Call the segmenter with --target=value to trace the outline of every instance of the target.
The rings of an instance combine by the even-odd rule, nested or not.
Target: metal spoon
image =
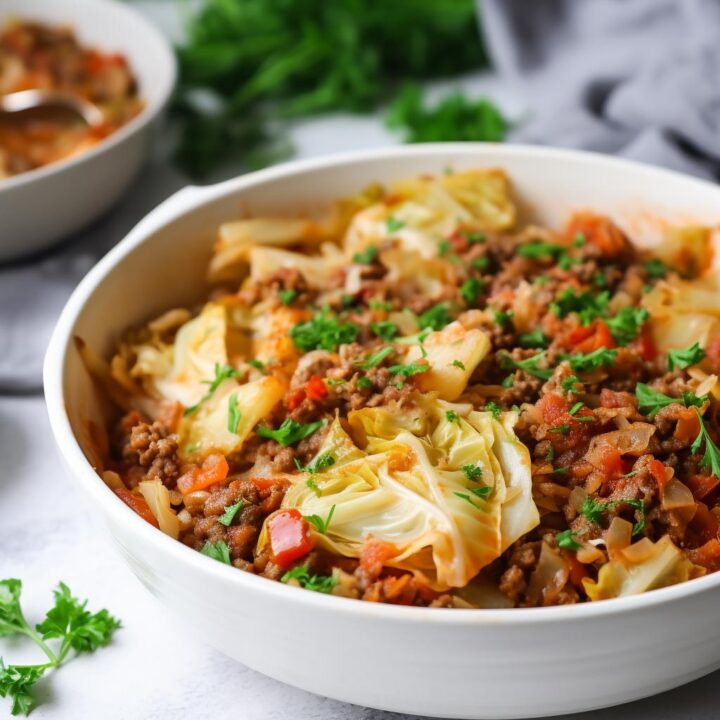
[[[96,127],[102,125],[105,120],[103,112],[94,104],[84,99],[71,94],[51,90],[37,89],[31,89],[11,93],[4,95],[0,95],[0,115],[20,113],[36,109],[53,108],[68,110],[80,117],[89,127]]]

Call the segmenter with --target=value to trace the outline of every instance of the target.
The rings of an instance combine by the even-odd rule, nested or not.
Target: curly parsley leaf
[[[211,380],[203,380],[202,382],[210,386],[208,390],[202,398],[195,404],[185,408],[184,415],[186,416],[195,412],[199,406],[211,398],[221,383],[230,378],[238,377],[240,373],[234,368],[229,365],[216,363],[214,369],[215,377]]]
[[[48,669],[59,667],[73,649],[76,653],[91,652],[110,643],[113,634],[120,626],[120,622],[105,609],[92,613],[86,609],[87,601],[81,601],[72,595],[68,587],[62,581],[54,592],[54,606],[47,612],[43,621],[33,630],[25,620],[20,605],[21,581],[14,579],[0,580],[0,634],[6,635],[19,633],[25,635],[38,645],[48,658],[48,662],[31,665],[6,665],[0,657],[0,697],[8,697],[12,700],[11,711],[13,715],[28,714],[36,702],[31,689]],[[47,640],[60,640],[59,645],[54,650],[47,644]]]
[[[442,303],[438,303],[418,316],[419,327],[423,329],[430,328],[433,330],[438,331],[442,329],[452,321],[446,304]]]
[[[352,258],[353,263],[357,264],[368,265],[372,264],[377,259],[379,252],[377,246],[371,245],[362,251],[354,254]]]
[[[210,541],[206,541],[200,552],[205,555],[215,560],[228,565],[231,565],[230,552],[228,546],[224,540],[219,541],[214,543]]]
[[[652,259],[644,263],[644,268],[649,279],[661,279],[667,274],[668,270],[664,263],[658,259]]]
[[[495,420],[499,420],[501,413],[501,409],[496,402],[492,401],[485,404],[485,411],[490,412]]]
[[[619,345],[624,346],[634,340],[642,327],[649,317],[648,311],[643,308],[635,308],[627,307],[622,309],[613,317],[607,318],[605,321],[615,341]]]
[[[337,582],[332,576],[310,575],[307,566],[297,566],[284,573],[281,578],[281,582],[286,583],[293,580],[297,582],[302,588],[316,592],[327,593],[331,592]]]
[[[548,339],[541,329],[537,329],[533,331],[524,333],[519,336],[519,344],[525,348],[546,348],[548,344]]]
[[[472,306],[476,304],[479,297],[484,291],[486,287],[486,283],[482,280],[477,278],[469,278],[468,280],[464,281],[460,288],[460,295],[468,306]]]
[[[278,292],[278,297],[283,305],[288,306],[293,302],[298,295],[297,289],[288,289],[282,290]]]
[[[324,519],[317,514],[305,515],[304,518],[316,528],[316,530],[322,534],[327,534],[328,529],[335,511],[336,505],[332,505],[327,517]]]
[[[462,466],[461,470],[468,480],[478,482],[481,480],[483,473],[483,469],[477,465],[467,464]]]
[[[327,423],[325,419],[306,424],[299,423],[291,418],[286,418],[283,422],[275,431],[263,426],[256,427],[256,431],[259,436],[268,439],[273,439],[284,447],[293,445],[313,434]]]
[[[691,447],[692,453],[698,454],[703,444],[705,445],[705,451],[701,460],[699,466],[705,469],[709,468],[712,475],[720,478],[720,450],[710,436],[702,416],[696,407],[696,412],[700,425],[700,430],[696,438]]]
[[[558,547],[576,552],[582,548],[581,544],[575,539],[572,530],[569,529],[556,534],[556,539]]]
[[[328,452],[323,452],[315,457],[306,467],[302,465],[297,458],[294,459],[295,467],[301,472],[307,472],[313,474],[320,472],[335,464],[335,458]]]
[[[306,352],[311,350],[320,349],[331,351],[336,350],[338,346],[354,342],[360,330],[359,326],[353,323],[342,321],[330,314],[327,309],[323,309],[315,317],[308,321],[296,324],[290,331],[290,336],[297,347]]]
[[[684,392],[682,398],[671,397],[654,389],[643,383],[637,383],[635,391],[639,411],[651,419],[663,408],[673,404],[683,404],[687,407],[700,406],[705,402],[707,396],[699,397],[690,392]]]
[[[378,337],[386,341],[392,341],[399,333],[399,329],[395,323],[386,320],[386,321],[373,322],[369,324],[373,333]]]
[[[500,356],[500,365],[502,369],[519,369],[530,375],[547,381],[553,374],[553,369],[539,367],[539,364],[544,358],[546,354],[543,350],[531,357],[521,360],[515,360],[505,353]]]
[[[237,515],[244,507],[244,500],[240,500],[234,504],[229,506],[225,506],[223,514],[219,516],[217,521],[228,528],[232,523]]]
[[[685,349],[673,350],[668,350],[668,369],[671,371],[678,369],[685,369],[702,361],[705,357],[705,352],[700,346],[698,341],[691,346]]]
[[[557,295],[554,302],[550,304],[550,310],[561,319],[572,313],[576,313],[583,325],[589,325],[591,321],[604,315],[610,298],[610,293],[606,291],[598,293],[587,290],[577,294],[573,288],[567,287]]]
[[[576,372],[587,372],[613,363],[618,354],[618,350],[602,347],[590,353],[579,353],[563,356],[562,359],[567,360],[570,365],[572,370]]]

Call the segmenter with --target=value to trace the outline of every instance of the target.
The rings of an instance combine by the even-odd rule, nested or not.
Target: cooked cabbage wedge
[[[286,385],[273,376],[267,376],[241,385],[234,379],[227,379],[221,383],[210,397],[202,402],[196,411],[183,417],[178,430],[181,439],[180,454],[183,459],[196,454],[204,455],[212,451],[220,451],[226,455],[240,450],[244,442],[259,421],[267,416],[284,394]]]
[[[335,554],[357,558],[368,537],[393,543],[398,553],[389,563],[422,576],[437,591],[464,585],[515,540],[538,524],[539,517],[531,496],[530,456],[513,432],[514,414],[507,414],[500,423],[489,413],[473,411],[466,405],[452,405],[434,398],[418,398],[419,405],[411,410],[368,408],[349,413],[350,435],[336,418],[317,456],[329,453],[336,462],[314,476],[310,487],[307,474],[300,474],[286,495],[282,506],[298,508],[304,515],[318,515],[324,518],[335,508],[326,534],[315,533],[318,545]],[[264,531],[259,540],[261,546],[268,540]]]
[[[582,581],[590,600],[600,600],[631,595],[683,582],[696,575],[700,569],[693,565],[674,544],[667,534],[655,543],[645,538],[617,553],[614,558],[600,568],[597,582],[586,578]]]
[[[417,376],[416,383],[419,389],[426,392],[436,392],[443,400],[454,401],[463,393],[474,370],[487,355],[491,346],[490,339],[486,333],[478,329],[467,329],[458,322],[453,322],[442,330],[430,333],[425,339],[422,346],[414,345],[407,354],[407,362],[418,361],[425,352],[426,361],[430,366],[430,370]]]
[[[207,303],[199,315],[181,326],[177,332],[173,345],[166,345],[156,341],[134,346],[137,360],[131,371],[132,377],[141,379],[151,392],[167,400],[176,401],[188,406],[197,402],[207,391],[206,381],[214,377],[216,364],[225,365],[228,359],[226,346],[227,318],[225,307],[216,303]]]

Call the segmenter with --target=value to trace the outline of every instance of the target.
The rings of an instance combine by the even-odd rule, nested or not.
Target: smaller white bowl
[[[0,181],[0,262],[36,252],[68,236],[94,220],[110,207],[127,188],[144,161],[154,123],[166,105],[174,86],[177,72],[174,54],[167,39],[136,11],[124,4],[110,0],[74,0],[67,2],[52,0],[3,0],[0,4],[0,27],[12,19],[34,20],[53,25],[70,25],[76,33],[80,43],[105,52],[120,52],[126,57],[139,85],[139,94],[146,105],[137,117],[91,149],[76,156]]]

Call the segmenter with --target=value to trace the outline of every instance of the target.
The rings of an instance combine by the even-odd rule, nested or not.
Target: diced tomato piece
[[[638,336],[633,343],[633,347],[644,360],[652,361],[658,356],[658,351],[651,334],[648,328],[644,327],[640,332]]]
[[[695,408],[686,408],[678,412],[678,419],[674,433],[674,437],[685,442],[690,442],[694,440],[700,431],[700,424]]]
[[[288,567],[301,558],[308,554],[314,547],[314,543],[309,531],[308,523],[296,508],[278,511],[267,520],[270,545],[270,555],[273,562],[284,568]]]
[[[720,335],[712,341],[707,349],[706,353],[711,366],[714,373],[720,373]]]
[[[552,393],[548,393],[539,400],[538,406],[541,411],[544,422],[550,425],[558,423],[568,414],[569,405],[566,399],[558,394]]]
[[[582,234],[588,243],[600,249],[604,256],[611,258],[621,255],[627,246],[627,242],[622,232],[609,218],[587,211],[574,213],[565,229],[565,234],[569,241],[573,241],[578,234]]]
[[[371,578],[377,578],[382,572],[384,564],[398,553],[397,547],[390,543],[372,538],[368,538],[361,549],[360,554],[360,566],[367,574]]]
[[[301,405],[304,400],[306,396],[305,389],[301,388],[297,389],[289,392],[286,398],[286,405],[291,412]]]
[[[201,467],[194,466],[177,480],[177,487],[183,494],[187,494],[201,490],[224,481],[227,477],[229,471],[229,467],[225,456],[221,453],[212,453],[205,458]]]
[[[701,545],[718,538],[718,532],[720,526],[716,517],[703,502],[697,502],[696,511],[688,526],[687,530],[686,541],[693,545]]]
[[[624,469],[620,452],[607,442],[598,443],[597,450],[597,462],[601,470],[609,477],[615,476],[623,473]]]
[[[664,490],[667,480],[667,473],[665,465],[661,461],[654,459],[648,463],[648,468],[658,487],[661,491]]]
[[[694,474],[684,481],[687,486],[688,486],[696,500],[702,500],[720,485],[720,478],[713,475],[706,475]]]
[[[691,562],[706,568],[712,573],[720,569],[720,541],[717,539],[711,539],[699,548],[689,551],[688,556]]]
[[[159,527],[158,521],[152,513],[144,497],[124,488],[117,488],[113,491],[125,504],[146,521],[155,527]]]
[[[582,563],[578,561],[574,552],[563,552],[563,554],[570,564],[569,581],[575,586],[579,588],[583,587],[582,582],[583,578],[588,577],[589,574],[586,568]]]
[[[591,337],[594,332],[593,326],[591,325],[586,326],[578,325],[567,335],[567,342],[573,347]]]
[[[306,394],[311,400],[318,401],[322,399],[328,395],[328,390],[322,378],[316,375],[312,375],[306,385]]]
[[[605,322],[601,320],[596,320],[593,324],[587,327],[579,326],[572,331],[568,336],[567,340],[571,348],[577,352],[588,353],[595,351],[602,347],[611,348],[615,348],[615,343],[609,328]]]

